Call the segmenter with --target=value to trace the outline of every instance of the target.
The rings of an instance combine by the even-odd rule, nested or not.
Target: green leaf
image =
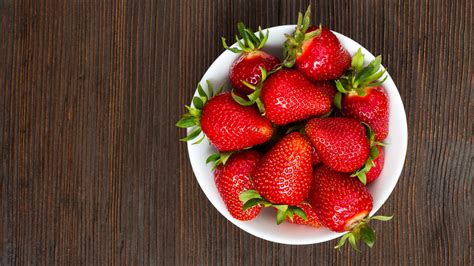
[[[357,242],[354,235],[352,234],[350,234],[348,238],[349,242],[353,249],[359,252],[360,252],[360,251],[357,246]]]
[[[197,128],[197,129],[191,132],[191,133],[186,137],[179,140],[185,142],[191,140],[195,138],[201,133],[201,129],[199,128]]]
[[[374,160],[379,156],[379,152],[377,146],[375,146],[375,145],[371,147],[370,152],[370,159],[371,157],[373,161]]]
[[[294,217],[292,212],[291,211],[287,211],[286,213],[286,217],[287,217],[293,222]]]
[[[267,71],[264,69],[266,68],[260,67],[259,68],[261,72],[261,81],[259,82],[262,82],[266,80],[267,76]]]
[[[344,87],[340,80],[336,80],[335,82],[337,90],[341,93],[347,93],[347,91]]]
[[[366,185],[366,180],[367,180],[366,176],[366,172],[360,171],[362,172],[360,172],[356,175],[360,181],[363,185]]]
[[[351,66],[354,71],[358,72],[362,69],[364,60],[364,54],[362,54],[360,47],[358,50],[352,58]]]
[[[214,95],[218,95],[219,94],[223,91],[224,87],[224,84],[222,84],[217,90]]]
[[[222,163],[223,164],[225,165],[226,163],[233,153],[234,152],[224,152],[220,154],[220,158]]]
[[[258,49],[264,48],[263,47],[267,41],[269,36],[269,30],[267,29],[266,33],[263,39],[260,36],[260,43],[258,47]],[[259,27],[259,31],[261,34],[261,27]]]
[[[201,83],[200,85],[199,83],[197,87],[198,93],[200,96],[200,97],[204,97],[207,98],[207,95],[202,87]]]
[[[262,199],[262,196],[255,190],[247,190],[241,193],[240,192],[239,199],[244,203],[251,199]]]
[[[385,72],[385,70],[380,70],[382,71],[378,71],[371,75],[367,77],[365,81],[361,82],[362,86],[364,84],[367,84],[374,81],[379,79]]]
[[[190,115],[194,117],[201,117],[201,112],[202,114],[201,110],[197,109],[198,108],[194,108],[187,106],[186,107],[188,110]]]
[[[182,128],[188,128],[197,125],[196,118],[192,116],[188,115],[184,115],[176,124],[177,127]]]
[[[285,219],[287,214],[288,206],[289,205],[274,205],[275,208],[277,208],[277,224],[281,224]]]
[[[209,98],[212,98],[213,94],[214,87],[211,81],[210,80],[206,80],[207,87],[209,94]]]
[[[393,218],[393,214],[392,216],[373,216],[369,219],[373,220],[386,221],[392,220],[391,219]]]
[[[221,37],[222,44],[224,48],[234,53],[239,54],[243,51],[237,48],[232,48],[227,45],[226,40],[224,37]]]
[[[375,242],[375,233],[373,229],[366,225],[365,225],[360,228],[360,235],[362,240],[371,248],[372,248]]]
[[[340,248],[345,244],[346,240],[350,237],[348,236],[353,234],[349,232],[345,234],[339,239],[339,240],[337,245],[333,248],[338,249]]]
[[[193,97],[193,100],[192,101],[194,106],[198,109],[202,110],[204,106],[204,104],[202,100],[200,99],[202,98],[197,97]]]
[[[259,110],[259,111],[262,115],[263,117],[265,114],[265,108],[260,98],[257,98],[256,101],[255,101]]]
[[[248,101],[239,96],[232,91],[231,93],[232,97],[234,100],[235,101],[239,104],[243,106],[250,106],[254,104],[256,102],[251,100]]]
[[[336,108],[341,109],[342,109],[341,104],[342,97],[342,93],[341,92],[337,92],[335,95],[334,100],[334,104]]]
[[[209,164],[207,163],[218,161],[216,160],[220,159],[220,155],[221,156],[219,153],[215,153],[211,155],[206,159],[206,164]]]
[[[291,209],[292,212],[300,217],[304,220],[307,221],[308,219],[306,214],[301,208],[294,206],[292,206]]]
[[[204,140],[205,136],[203,133],[202,137],[193,143],[191,144],[195,145],[199,144]]]
[[[244,80],[241,80],[241,83],[245,85],[247,87],[253,90],[256,90],[257,88],[257,87]]]
[[[243,204],[243,210],[244,212],[253,207],[256,206],[261,203],[261,199],[256,198],[252,198],[254,199],[251,199],[247,201]]]

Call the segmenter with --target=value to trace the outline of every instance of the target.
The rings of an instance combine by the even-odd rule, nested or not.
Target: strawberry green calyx
[[[381,55],[377,56],[374,60],[364,67],[363,65],[364,59],[364,54],[362,54],[360,47],[354,56],[353,56],[351,64],[351,69],[344,75],[340,79],[335,81],[336,87],[338,91],[334,99],[334,103],[337,108],[341,109],[341,99],[343,94],[355,93],[360,96],[364,96],[366,93],[365,88],[380,86],[387,78],[386,75],[382,80],[378,80],[385,74],[386,70],[381,68]]]
[[[243,210],[244,212],[250,208],[259,205],[263,207],[274,207],[277,211],[277,224],[280,224],[288,217],[292,222],[295,214],[300,217],[305,221],[308,219],[306,213],[300,208],[295,206],[291,206],[283,204],[274,204],[268,201],[264,198],[255,190],[247,190],[240,194],[239,198],[243,203]]]
[[[237,25],[238,31],[241,38],[236,35],[235,37],[237,42],[238,47],[233,48],[228,46],[224,37],[221,38],[222,42],[224,48],[228,50],[238,54],[243,53],[248,53],[263,48],[263,47],[268,39],[269,33],[268,29],[264,35],[261,28],[259,25],[258,35],[254,33],[251,29],[246,27],[241,21]]]
[[[262,101],[260,97],[262,86],[264,82],[269,74],[264,68],[260,67],[261,74],[261,78],[260,82],[256,85],[255,86],[245,81],[241,81],[244,85],[253,90],[253,92],[247,96],[249,100],[246,100],[236,94],[232,91],[232,96],[235,101],[241,105],[246,106],[250,106],[254,104],[256,104],[260,112],[263,116],[265,113],[265,109]],[[273,70],[270,74],[275,72]]]
[[[198,92],[198,96],[194,96],[192,100],[192,106],[185,105],[185,107],[188,111],[188,113],[184,114],[180,120],[176,124],[177,127],[182,128],[194,128],[188,136],[179,140],[186,142],[194,139],[198,137],[202,131],[200,125],[200,120],[202,115],[202,111],[205,105],[209,99],[218,94],[224,89],[222,85],[214,94],[214,88],[212,84],[208,79],[206,81],[208,88],[208,93],[205,92],[201,84],[198,84],[197,88]],[[201,143],[204,138],[204,134],[202,137],[192,144],[197,144]]]
[[[374,165],[374,160],[379,156],[379,152],[377,148],[377,146],[384,146],[384,144],[380,142],[375,141],[375,136],[372,130],[367,124],[362,122],[366,130],[367,137],[369,138],[370,148],[370,152],[369,156],[362,167],[355,172],[351,174],[352,177],[356,177],[360,180],[363,185],[366,185],[367,179],[366,180],[366,175],[371,169]]]
[[[340,239],[338,243],[335,247],[335,249],[341,248],[345,243],[348,240],[352,248],[359,252],[358,243],[359,240],[362,240],[368,247],[372,248],[375,242],[375,232],[370,226],[369,228],[368,222],[372,220],[387,221],[391,220],[394,216],[371,216],[373,217],[368,217],[357,222],[350,232],[343,235]]]
[[[293,34],[289,35],[287,34],[285,35],[287,39],[284,44],[283,59],[284,57],[283,65],[290,68],[295,64],[296,59],[302,52],[302,48],[303,42],[312,38],[319,35],[321,31],[321,25],[317,30],[306,33],[311,23],[311,6],[309,5],[304,15],[299,11],[297,25]]]
[[[215,170],[220,164],[225,165],[228,160],[234,152],[233,151],[229,152],[215,153],[209,156],[206,160],[206,164],[213,162],[214,163],[213,166],[212,170]]]

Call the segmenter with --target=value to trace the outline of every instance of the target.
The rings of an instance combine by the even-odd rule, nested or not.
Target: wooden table
[[[378,242],[372,250],[364,248],[361,254],[345,249],[340,252],[334,250],[335,241],[310,246],[288,246],[264,241],[242,231],[220,215],[207,199],[196,182],[189,163],[186,146],[176,140],[185,133],[174,126],[205,70],[222,51],[220,36],[232,38],[238,21],[245,21],[251,28],[295,23],[297,11],[305,9],[309,1],[201,1],[195,0],[169,1],[36,1],[2,0],[0,4],[0,153],[1,228],[0,264],[81,264],[250,265],[279,265],[390,264],[419,265],[472,263],[472,140],[473,2],[468,0],[448,1],[315,1],[315,23],[321,23],[352,38],[376,54],[381,55],[400,91],[407,113],[409,133],[408,152],[404,170],[395,190],[379,213],[396,215],[391,223],[374,223]]]

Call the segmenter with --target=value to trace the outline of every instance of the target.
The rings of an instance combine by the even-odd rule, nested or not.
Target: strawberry
[[[310,27],[311,13],[309,6],[304,16],[299,12],[298,23],[294,33],[287,36],[287,40],[284,44],[284,60],[283,65],[290,68],[294,66],[309,79],[314,81],[327,80],[333,80],[338,78],[343,75],[346,70],[350,67],[351,62],[351,58],[349,53],[341,44],[338,39],[329,29],[322,27]]]
[[[314,177],[308,200],[313,207],[320,222],[326,227],[333,231],[338,232],[350,231],[342,237],[340,242],[336,247],[342,246],[347,239],[354,248],[357,249],[357,240],[362,239],[365,243],[371,247],[374,242],[375,232],[367,225],[368,221],[373,219],[380,220],[388,220],[392,217],[377,216],[369,217],[368,216],[373,206],[373,199],[367,188],[354,178],[350,177],[349,174],[336,172],[325,166],[320,166],[314,172]]]
[[[272,206],[278,209],[277,218],[277,223],[281,223],[289,213],[295,213],[301,217],[306,218],[304,215],[299,215],[302,211],[297,205],[307,197],[312,179],[312,168],[311,145],[307,139],[299,132],[292,132],[284,137],[278,142],[271,149],[262,159],[259,163],[253,177],[255,185],[256,191],[251,192],[247,192],[241,196],[241,200],[244,201],[244,206],[252,206],[256,204],[261,204],[266,207]]]
[[[366,173],[366,183],[369,184],[376,180],[379,176],[381,173],[384,166],[384,151],[382,147],[380,146],[376,146],[378,153],[377,157],[373,161],[373,165],[371,169]]]
[[[292,216],[288,216],[287,215],[286,220],[293,223],[303,225],[308,225],[317,228],[321,227],[321,224],[316,214],[316,213],[312,207],[309,203],[304,202],[297,205],[297,207],[301,208],[305,213],[307,218],[306,220],[296,215]]]
[[[381,81],[377,81],[385,72],[385,70],[380,70],[381,62],[381,56],[376,57],[368,66],[363,67],[364,56],[359,48],[352,60],[352,64],[351,71],[336,82],[337,88],[339,92],[336,96],[334,102],[336,107],[340,108],[343,115],[348,117],[352,117],[369,125],[374,132],[376,141],[381,141],[387,137],[388,133],[389,111],[389,99],[385,90],[381,85],[386,78]]]
[[[286,124],[310,118],[311,117],[323,115],[330,111],[331,103],[329,97],[316,86],[306,79],[302,74],[295,70],[287,69],[283,69],[269,76],[263,84],[261,97],[265,108],[266,116],[269,120],[278,125]]]
[[[331,102],[332,103],[337,92],[336,88],[335,87],[332,82],[324,81],[317,81],[312,83],[321,91],[328,96]]]
[[[338,117],[332,118],[315,118],[310,120],[306,125],[305,130],[307,135],[315,147],[323,163],[336,171],[349,173],[361,168],[369,157],[370,153],[370,145],[368,137],[366,135],[366,131],[363,125],[355,119]]]
[[[180,140],[187,141],[196,138],[202,131],[208,138],[211,143],[221,152],[240,150],[246,148],[266,142],[271,138],[273,132],[271,123],[265,118],[261,116],[257,109],[254,107],[241,106],[233,100],[230,92],[216,93],[216,96],[212,97],[212,85],[208,81],[209,97],[205,93],[201,85],[198,85],[198,91],[199,95],[193,98],[193,107],[186,106],[189,112],[186,114],[177,122],[177,126],[183,128],[196,127],[187,137]],[[200,143],[204,137],[203,137],[194,143]]]
[[[321,88],[307,80],[300,72],[292,69],[281,69],[267,76],[266,70],[262,69],[262,81],[256,86],[248,85],[254,92],[248,95],[248,101],[233,93],[234,99],[240,104],[246,106],[256,103],[260,111],[273,123],[277,125],[285,125],[290,123],[307,119],[311,117],[324,115],[331,110],[331,99],[327,96],[325,88]]]
[[[311,145],[305,137],[298,132],[293,132],[280,140],[262,159],[253,177],[257,191],[266,199],[271,202],[277,204],[296,205],[302,202],[307,196],[312,178],[311,174],[312,170]]]
[[[230,214],[236,219],[244,221],[253,219],[258,215],[261,209],[261,206],[254,206],[243,212],[243,203],[239,200],[239,195],[246,190],[254,189],[254,185],[250,177],[255,170],[258,162],[262,156],[259,152],[252,150],[239,153],[233,154],[225,164],[220,164],[214,171],[216,186]]]
[[[228,47],[224,37],[222,41],[224,48],[240,55],[233,63],[230,68],[229,76],[232,86],[236,91],[246,95],[252,92],[250,88],[246,86],[244,82],[253,85],[257,85],[261,79],[261,68],[262,68],[269,72],[275,68],[280,64],[280,60],[274,56],[260,50],[265,44],[268,38],[268,29],[265,35],[262,32],[261,28],[259,26],[259,37],[250,29],[245,27],[244,23],[240,22],[238,24],[238,30],[242,38],[240,41],[236,35],[238,47],[232,48]]]

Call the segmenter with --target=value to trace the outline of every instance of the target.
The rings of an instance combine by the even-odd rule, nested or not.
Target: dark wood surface
[[[0,0],[0,189],[1,193],[0,264],[69,265],[82,264],[251,265],[388,265],[392,264],[419,265],[445,264],[468,265],[472,262],[472,168],[473,2],[468,0],[450,1],[314,1],[315,12],[314,22],[323,24],[356,40],[375,54],[381,54],[403,98],[408,118],[409,142],[405,168],[395,190],[379,213],[396,215],[393,222],[373,224],[378,233],[376,246],[359,254],[346,248],[341,253],[334,250],[335,241],[310,246],[288,246],[265,241],[243,232],[220,215],[207,199],[196,182],[189,163],[186,146],[176,140],[185,133],[174,126],[205,70],[222,51],[220,36],[233,38],[236,23],[241,20],[253,27],[260,25],[264,27],[295,23],[297,11],[306,9],[308,1],[213,1],[209,0],[155,1],[36,1]]]

